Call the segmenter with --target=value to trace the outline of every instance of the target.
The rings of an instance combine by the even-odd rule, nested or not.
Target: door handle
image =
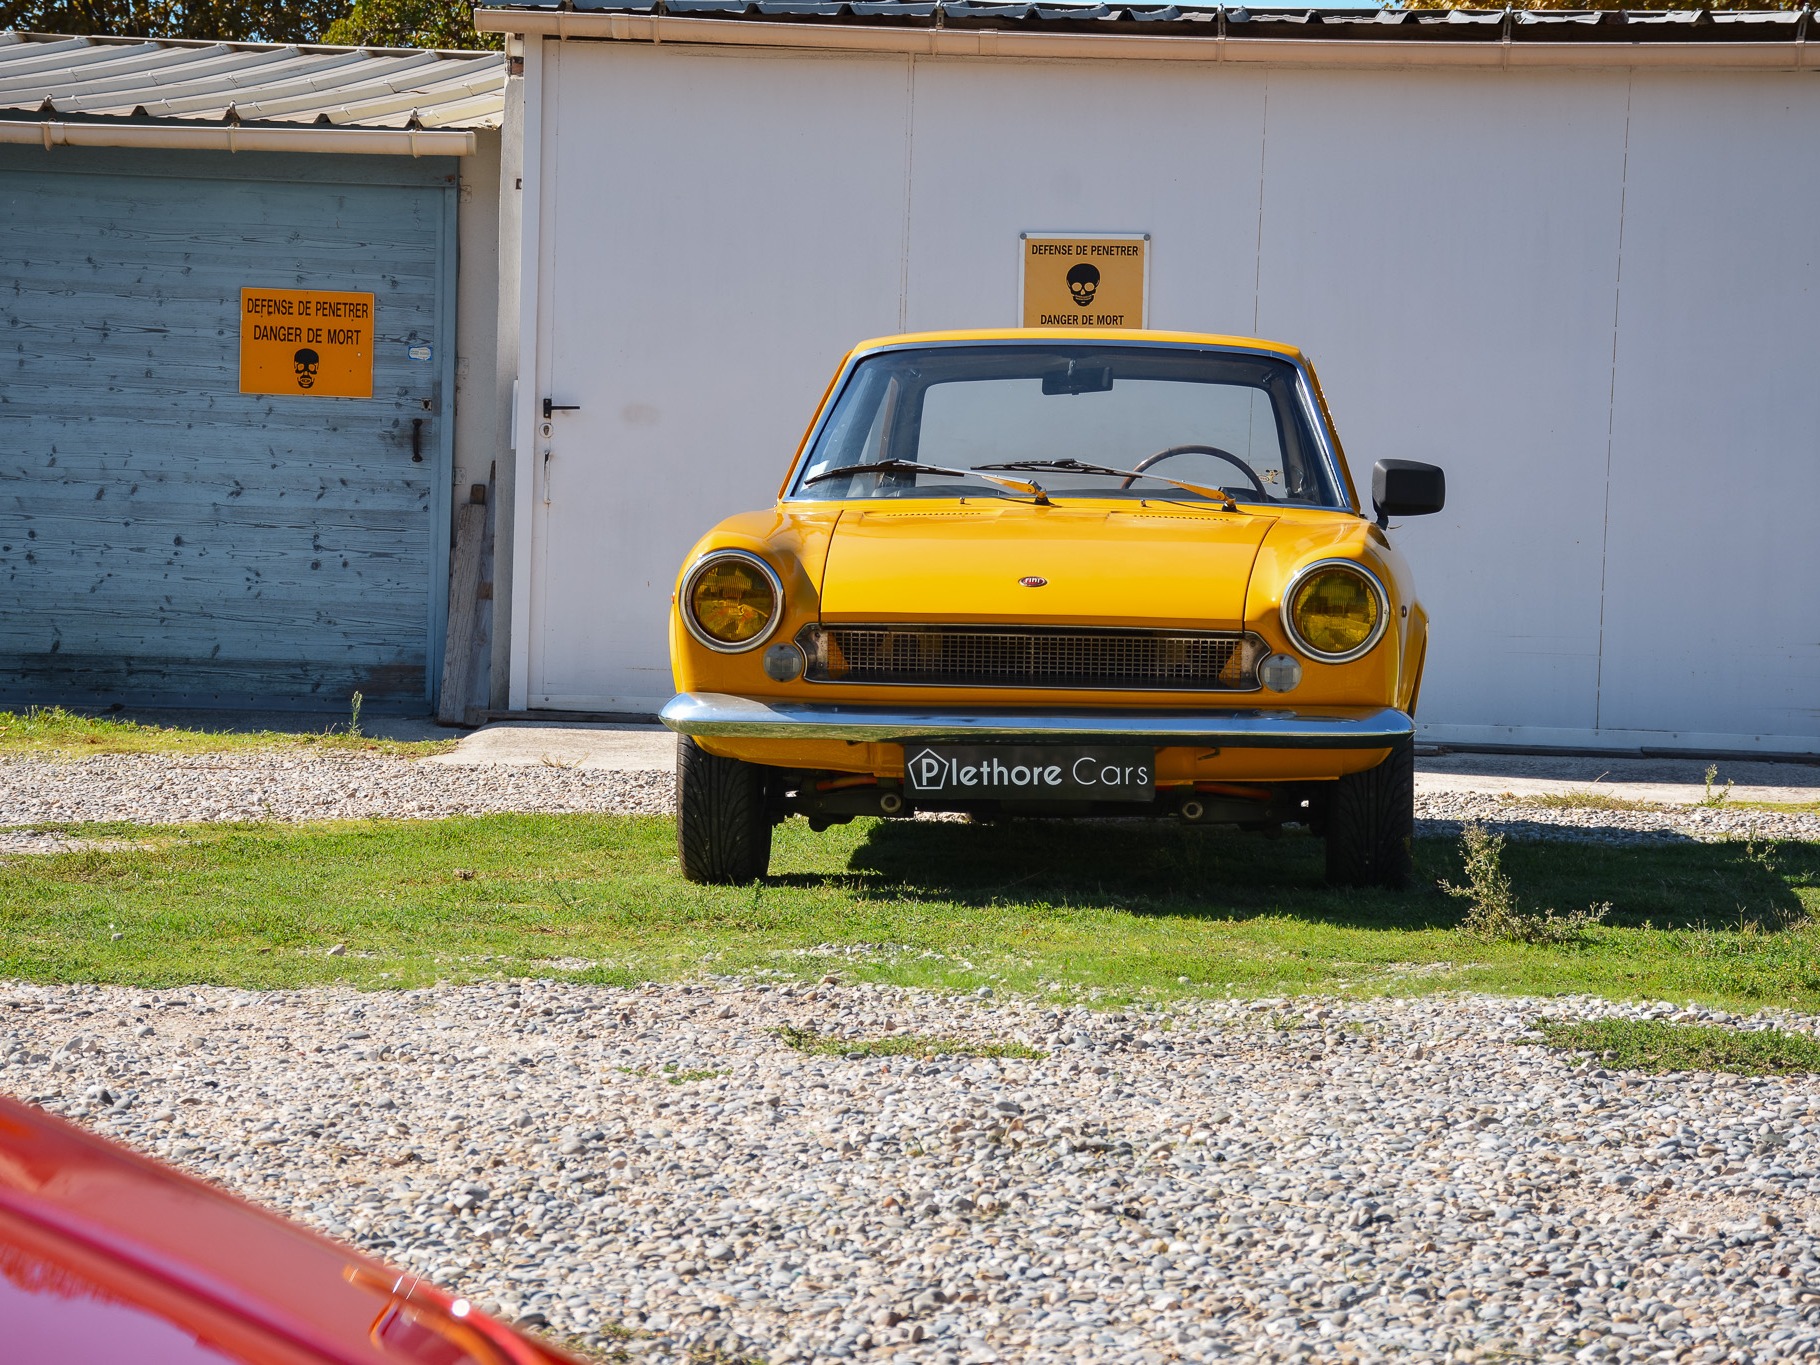
[[[542,400],[542,414],[545,419],[549,419],[554,412],[565,411],[575,411],[580,410],[580,405],[565,405],[555,404],[551,398],[547,397]]]
[[[412,461],[420,464],[423,460],[421,447],[424,419],[415,417],[412,421]]]

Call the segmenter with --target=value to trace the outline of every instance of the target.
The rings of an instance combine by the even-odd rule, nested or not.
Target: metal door
[[[343,708],[357,690],[373,705],[418,705],[429,699],[446,589],[443,555],[451,431],[454,235],[454,163],[362,157],[0,149],[0,476],[0,695],[15,701]],[[240,290],[251,286],[362,292],[374,295],[372,398],[239,393]]]
[[[543,161],[537,237],[540,247],[535,364],[522,366],[520,441],[531,441],[528,686],[515,705],[648,714],[671,696],[665,623],[674,576],[693,539],[729,513],[768,506],[828,376],[851,341],[896,328],[902,313],[897,270],[878,267],[903,251],[907,66],[900,61],[827,62],[789,57],[763,63],[604,46],[543,44],[547,93],[536,147]],[[844,112],[837,123],[801,121],[802,91]],[[742,202],[764,217],[740,225],[721,209]],[[697,98],[704,63],[718,87],[715,101]],[[728,122],[727,100],[747,114]]]

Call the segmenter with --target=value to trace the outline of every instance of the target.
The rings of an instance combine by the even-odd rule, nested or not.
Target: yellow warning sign
[[[1023,233],[1021,293],[1022,325],[1026,327],[1085,327],[1144,328],[1148,290],[1148,233],[1083,235],[1060,233]]]
[[[268,395],[368,398],[372,396],[374,295],[366,293],[254,288],[241,289],[240,392]]]

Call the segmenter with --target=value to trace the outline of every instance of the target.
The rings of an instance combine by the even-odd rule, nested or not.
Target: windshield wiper
[[[990,470],[994,469],[1014,471],[1044,470],[1156,480],[1170,484],[1178,488],[1218,500],[1226,511],[1235,512],[1239,510],[1235,499],[1225,489],[1170,478],[1145,471],[1121,469],[1084,462],[1071,458],[1052,460],[1023,460],[977,466],[975,470]]]
[[[1047,505],[1051,501],[1040,485],[1031,481],[1003,478],[978,470],[941,467],[901,459],[888,459],[879,461],[834,467],[801,479],[801,487],[845,475],[871,473],[926,473],[954,477],[974,477],[1032,497],[1037,503]]]

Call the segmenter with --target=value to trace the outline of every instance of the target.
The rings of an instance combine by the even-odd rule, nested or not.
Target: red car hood
[[[391,1269],[254,1205],[18,1102],[0,1096],[0,1276],[0,1293],[53,1295],[73,1317],[84,1302],[137,1306],[181,1328],[188,1337],[238,1360],[335,1362],[342,1365],[573,1365],[573,1358],[522,1337],[409,1274]]]

